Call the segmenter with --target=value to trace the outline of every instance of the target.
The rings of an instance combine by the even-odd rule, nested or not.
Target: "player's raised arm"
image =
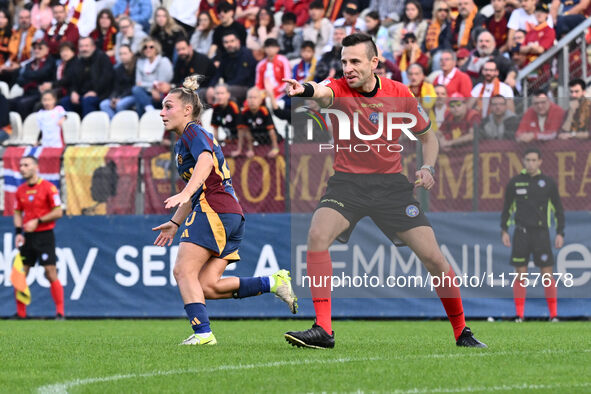
[[[326,86],[319,84],[315,82],[306,82],[302,84],[297,81],[293,79],[282,79],[282,81],[286,83],[286,94],[291,97],[298,97],[318,99],[332,99],[333,95],[332,89]]]

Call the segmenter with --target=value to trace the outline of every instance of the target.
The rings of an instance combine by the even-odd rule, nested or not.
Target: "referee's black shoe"
[[[487,345],[477,340],[474,336],[472,332],[469,327],[465,327],[456,342],[456,346],[466,347],[487,348]]]
[[[319,349],[334,348],[335,344],[334,337],[334,330],[330,336],[321,326],[314,323],[311,329],[302,331],[288,332],[284,334],[285,339],[293,346]]]

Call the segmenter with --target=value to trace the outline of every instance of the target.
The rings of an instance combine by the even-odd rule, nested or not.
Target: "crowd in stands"
[[[111,117],[122,110],[135,110],[139,115],[160,108],[163,97],[187,76],[196,73],[203,76],[199,92],[203,101],[213,108],[212,125],[216,136],[237,140],[231,156],[253,156],[253,141],[270,144],[269,157],[277,156],[282,138],[273,125],[272,115],[290,121],[290,99],[284,95],[284,78],[294,78],[301,82],[342,77],[341,40],[352,32],[365,32],[373,37],[379,50],[378,75],[405,83],[428,111],[444,151],[472,141],[476,132],[481,139],[515,139],[522,141],[589,137],[590,104],[584,100],[585,81],[571,80],[568,109],[557,105],[548,90],[535,91],[529,109],[519,116],[513,98],[521,95],[515,80],[520,69],[530,63],[591,14],[591,0],[247,0],[0,0],[0,79],[10,87],[16,84],[24,91],[20,96],[7,98],[0,94],[0,141],[10,137],[9,111],[18,112],[23,119],[36,111],[42,134],[41,143],[53,144],[67,110],[84,116],[99,109]]]

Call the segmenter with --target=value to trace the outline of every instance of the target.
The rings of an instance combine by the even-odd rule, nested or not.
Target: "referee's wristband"
[[[310,83],[307,82],[302,84],[303,88],[304,86],[304,92],[297,95],[297,96],[302,97],[313,97],[314,95],[315,90],[313,86]]]
[[[39,224],[44,223],[44,222],[41,218],[40,216],[39,218],[37,218]]]
[[[176,225],[176,226],[180,228],[180,224],[179,224],[171,219],[169,221]]]
[[[22,234],[23,232],[23,228],[21,227],[15,227],[15,234]]]

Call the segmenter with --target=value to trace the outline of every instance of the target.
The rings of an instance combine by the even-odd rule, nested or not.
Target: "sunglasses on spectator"
[[[156,47],[153,45],[148,45],[144,47],[143,46],[143,50],[149,49],[153,49]]]
[[[441,8],[437,10],[439,11],[437,12],[444,12],[449,13],[450,10],[446,8]]]
[[[449,103],[449,107],[451,108],[455,108],[459,107],[464,103],[457,101]]]

